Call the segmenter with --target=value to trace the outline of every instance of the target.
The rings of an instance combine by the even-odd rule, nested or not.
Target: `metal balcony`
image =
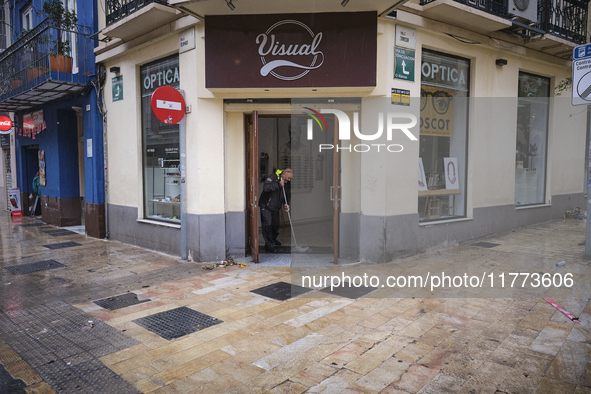
[[[454,0],[455,2],[460,3],[465,5],[488,13],[497,16],[504,18],[508,18],[508,13],[507,0]],[[420,5],[425,5],[433,2],[437,0],[421,0]]]
[[[49,102],[84,89],[88,82],[94,68],[93,53],[94,44],[89,38],[90,28],[83,26],[78,26],[76,31],[62,29],[58,23],[50,19],[46,19],[0,54],[0,111],[14,111],[23,110]],[[61,52],[66,55],[56,55]]]
[[[108,26],[122,19],[147,5],[152,3],[156,3],[164,5],[168,5],[166,0],[106,0],[106,22],[107,26]]]
[[[576,44],[585,43],[588,35],[587,20],[589,0],[537,0],[537,21],[526,21],[509,14],[508,5],[513,0],[421,0],[420,5],[424,6],[431,5],[456,3],[484,12],[493,16],[503,18],[513,25],[501,30],[516,34],[528,39],[545,34],[561,38]],[[446,18],[444,7],[434,8],[425,7],[424,14],[439,19],[461,25],[466,25],[472,16],[461,12],[459,4],[454,11],[448,11],[454,14],[455,18]],[[486,24],[486,20],[480,23]],[[487,30],[484,26],[481,30]]]
[[[547,33],[567,40],[577,44],[585,44],[588,33],[587,24],[587,20],[589,0],[540,0],[538,3],[538,28]]]

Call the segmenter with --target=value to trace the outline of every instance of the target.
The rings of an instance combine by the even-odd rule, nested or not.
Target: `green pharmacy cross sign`
[[[415,51],[413,50],[406,49],[395,47],[395,65],[394,78],[409,81],[414,82],[415,56]]]

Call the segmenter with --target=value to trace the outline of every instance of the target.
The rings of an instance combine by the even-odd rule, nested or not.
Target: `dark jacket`
[[[274,212],[279,211],[282,205],[286,203],[280,181],[280,172],[269,175],[265,181],[263,187],[263,191],[260,196],[259,205],[262,208],[266,208]],[[290,186],[290,182],[284,182],[285,184],[284,188],[287,199],[287,204],[289,205],[291,197]]]

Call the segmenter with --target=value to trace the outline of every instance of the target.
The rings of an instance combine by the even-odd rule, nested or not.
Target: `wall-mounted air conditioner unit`
[[[530,22],[537,22],[537,16],[538,0],[508,0],[509,9],[508,12],[510,17],[517,17],[523,21]]]

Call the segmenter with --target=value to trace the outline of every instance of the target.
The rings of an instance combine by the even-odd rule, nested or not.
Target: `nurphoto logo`
[[[356,137],[363,141],[374,141],[380,139],[386,128],[386,136],[388,141],[392,141],[395,132],[401,132],[411,141],[419,141],[409,129],[417,125],[418,121],[416,116],[410,113],[404,113],[390,112],[386,113],[378,112],[378,130],[372,134],[365,134],[360,131],[359,122],[359,112],[353,112],[353,131]],[[320,109],[320,112],[308,107],[304,107],[308,112],[303,113],[311,117],[307,121],[307,140],[313,140],[313,131],[314,121],[319,126],[321,131],[328,130],[328,126],[326,121],[322,114],[331,114],[335,115],[338,121],[338,135],[340,141],[347,141],[351,139],[351,122],[349,117],[344,111],[333,109]],[[319,144],[319,152],[326,150],[334,150],[338,151],[345,150],[351,152],[353,151],[362,153],[372,151],[386,151],[394,153],[402,152],[404,148],[401,144],[393,144],[375,143],[369,144],[361,143],[363,144],[349,145]]]

